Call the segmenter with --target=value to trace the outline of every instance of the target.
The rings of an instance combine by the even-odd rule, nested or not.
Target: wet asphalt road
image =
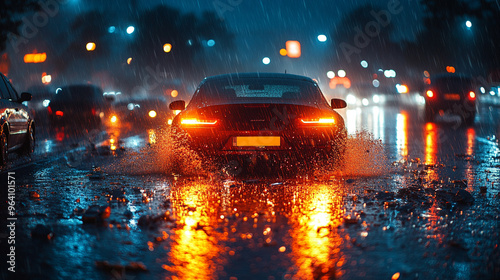
[[[164,138],[164,130],[126,126],[96,130],[46,130],[39,135],[36,153],[31,160],[13,157],[9,169],[15,178],[15,216],[8,215],[7,171],[1,174],[2,186],[1,220],[15,217],[15,273],[9,272],[7,261],[2,261],[0,279],[343,279],[500,279],[500,222],[500,152],[497,138],[500,133],[499,107],[483,104],[473,127],[456,126],[453,117],[444,117],[436,123],[424,123],[419,106],[366,107],[343,110],[350,136],[345,170],[331,172],[324,166],[312,174],[291,178],[251,175],[235,179],[220,172],[197,173],[198,162],[181,147],[174,147]],[[7,259],[11,248],[7,243],[10,230],[2,225],[0,244],[2,260]],[[173,162],[185,166],[183,173],[176,176]]]

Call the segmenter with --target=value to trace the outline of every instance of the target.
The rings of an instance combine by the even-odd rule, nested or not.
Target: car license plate
[[[281,145],[281,138],[278,136],[241,136],[233,138],[233,146],[244,147],[267,147],[269,146],[276,147]]]
[[[458,94],[445,94],[444,96],[446,100],[460,100],[460,95]]]

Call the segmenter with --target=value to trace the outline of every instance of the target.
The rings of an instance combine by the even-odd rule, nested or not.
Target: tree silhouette
[[[407,59],[416,67],[434,72],[442,72],[447,65],[455,65],[458,72],[467,72],[480,75],[499,67],[500,57],[497,50],[500,45],[500,32],[498,28],[498,19],[500,15],[500,10],[495,1],[487,0],[462,1],[458,0],[421,0],[421,4],[425,6],[424,30],[417,35],[416,41],[406,46]],[[474,24],[469,30],[465,25],[466,20],[471,20]]]
[[[4,51],[6,47],[6,43],[9,38],[9,34],[19,35],[19,28],[22,24],[21,15],[31,11],[37,11],[40,7],[37,0],[4,0],[0,2],[0,53]]]
[[[208,40],[214,40],[218,54],[223,53],[233,48],[233,36],[227,29],[224,23],[212,12],[204,12],[199,18],[193,13],[182,14],[177,10],[167,6],[161,5],[143,12],[138,17],[136,34],[130,46],[130,52],[136,61],[135,68],[138,73],[143,72],[146,68],[153,69],[161,68],[165,72],[165,76],[175,78],[197,78],[205,71],[207,66],[205,50],[209,47],[207,44]],[[164,44],[172,44],[171,52],[164,52],[163,48]]]
[[[387,17],[383,16],[379,17],[381,13],[386,13],[383,8],[368,4],[357,8],[342,18],[339,24],[335,26],[331,32],[335,45],[335,50],[334,55],[331,59],[334,65],[347,70],[351,78],[356,74],[355,80],[371,79],[373,71],[375,71],[379,68],[394,67],[401,63],[402,51],[400,44],[395,42],[391,38],[393,34],[394,26],[392,22],[392,16],[387,11]],[[367,60],[372,71],[365,71],[360,65],[360,60]]]

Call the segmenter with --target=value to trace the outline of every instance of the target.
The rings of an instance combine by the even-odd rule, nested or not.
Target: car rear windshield
[[[473,86],[472,84],[472,80],[470,78],[458,77],[448,77],[444,78],[436,78],[432,83],[433,86],[446,93],[459,93],[471,90]]]
[[[221,79],[205,82],[199,89],[194,96],[190,104],[192,106],[200,107],[212,105],[245,103],[283,103],[307,105],[322,104],[327,104],[321,92],[317,86],[311,82],[298,80],[288,79],[256,78],[235,78],[231,79]]]
[[[61,101],[71,103],[79,103],[84,102],[82,103],[90,102],[94,103],[104,101],[103,92],[98,87],[92,86],[70,86],[61,88],[56,91],[56,95],[54,96],[53,101]]]

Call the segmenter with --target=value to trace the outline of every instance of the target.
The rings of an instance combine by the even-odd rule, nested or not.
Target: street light
[[[326,42],[327,40],[327,36],[323,34],[319,34],[317,38],[319,42]]]
[[[172,49],[172,45],[168,43],[166,44],[164,44],[163,49],[165,53],[169,53]]]
[[[466,27],[470,29],[472,26],[472,22],[469,20],[467,20],[466,23]]]
[[[131,34],[135,31],[135,27],[133,26],[128,26],[126,30],[127,34]]]
[[[263,63],[263,64],[267,65],[270,64],[270,58],[268,57],[264,57],[262,61]]]
[[[96,44],[93,42],[88,42],[86,45],[87,52],[88,51],[94,51],[96,47]]]

